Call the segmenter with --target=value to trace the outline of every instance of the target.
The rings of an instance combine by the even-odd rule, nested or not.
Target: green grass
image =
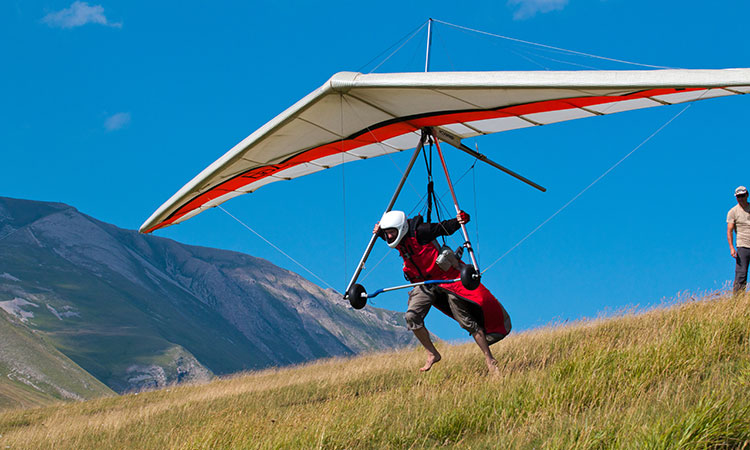
[[[499,375],[490,377],[476,345],[438,345],[445,358],[426,374],[417,373],[425,354],[419,349],[324,361],[291,368],[250,373],[201,385],[185,386],[118,397],[0,414],[0,447],[21,448],[417,448],[451,447],[464,448],[750,448],[750,298],[711,297],[649,311],[514,334],[492,347],[501,367]]]
[[[68,397],[95,398],[104,395],[114,395],[114,392],[88,373],[59,351],[41,335],[33,332],[24,326],[15,322],[6,312],[0,310],[0,410],[17,407],[43,406]]]

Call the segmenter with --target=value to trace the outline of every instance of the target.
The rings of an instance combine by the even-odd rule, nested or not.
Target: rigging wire
[[[437,34],[433,35],[433,41],[438,43],[443,52],[443,54],[445,54],[448,61],[452,69],[452,71],[457,71],[456,65],[454,63],[445,45],[442,40],[440,40],[436,39]]]
[[[390,255],[394,252],[386,251],[379,261],[368,271],[368,273],[363,276],[360,281],[363,282],[369,275],[373,273],[378,266]]]
[[[459,29],[503,39],[511,41],[540,47],[552,50],[562,51],[571,54],[604,60],[608,61],[657,69],[670,69],[673,67],[650,65],[623,60],[605,57],[587,53],[557,47],[525,40],[510,37],[462,26],[443,21],[434,18],[433,21]]]
[[[260,238],[269,245],[278,251],[300,267],[327,286],[331,289],[338,293],[336,289],[320,277],[282,250],[239,219],[230,213],[220,205],[215,206],[224,212],[240,224]]]
[[[475,216],[474,218],[476,239],[475,242],[475,250],[477,262],[478,266],[480,264],[479,249],[481,247],[479,243],[480,241],[479,236],[479,215],[478,217],[479,210],[477,206],[476,176],[476,170],[473,164],[472,166],[473,192],[474,210],[473,212]],[[478,152],[478,147],[476,148],[477,152]]]
[[[552,69],[546,66],[519,52],[512,50],[510,50],[510,52],[523,59],[530,63],[535,65],[538,66],[544,70],[548,71],[552,70]]]
[[[426,26],[428,22],[424,22],[418,29],[413,32],[410,37],[391,53],[381,62],[374,68],[367,73],[371,73],[376,70],[386,62],[415,36],[420,30]]]
[[[420,213],[426,209],[426,205],[424,201],[426,196],[427,196],[427,193],[425,193],[406,215],[410,218],[414,212],[421,206]]]
[[[414,62],[417,58],[418,54],[422,51],[421,50],[418,45],[414,45],[413,48],[411,56],[408,60],[408,63],[404,66],[407,67],[414,67]]]
[[[453,183],[455,188],[466,176],[470,172],[474,169],[475,166],[478,159],[475,158],[474,161],[470,167]],[[450,193],[450,189],[446,189],[440,196],[440,199],[444,198],[446,195]]]
[[[402,37],[389,47],[384,50],[369,61],[356,70],[360,72],[366,67],[372,63],[403,40],[408,37],[407,42],[417,34],[427,23],[427,21],[414,30],[408,33]],[[383,64],[382,63],[378,65],[378,67]]]
[[[578,67],[589,70],[600,70],[599,68],[569,61],[558,59],[552,58],[545,56],[529,52],[522,52],[528,54],[526,55],[531,55],[538,58],[557,63],[569,65]],[[527,58],[519,53],[516,53],[520,57]],[[529,57],[528,60],[534,62]],[[550,70],[549,68],[545,70]]]
[[[582,190],[572,198],[559,209],[545,220],[498,258],[483,270],[482,275],[486,272],[543,227],[547,223],[559,214],[592,187],[628,158],[636,151],[648,142],[693,105],[689,104],[674,116],[633,149]]]

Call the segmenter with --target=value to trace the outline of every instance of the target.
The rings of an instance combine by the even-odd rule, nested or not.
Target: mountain
[[[335,291],[323,289],[292,272],[280,268],[265,260],[240,253],[181,244],[175,241],[125,230],[92,218],[67,205],[0,197],[0,307],[17,327],[24,326],[111,389],[119,393],[184,381],[202,380],[239,371],[294,364],[325,357],[344,356],[407,345],[413,340],[399,313],[373,308],[355,311]]]

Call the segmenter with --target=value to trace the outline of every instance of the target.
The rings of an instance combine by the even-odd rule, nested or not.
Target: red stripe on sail
[[[500,108],[496,110],[468,111],[445,113],[413,118],[409,118],[364,130],[353,138],[324,144],[301,152],[282,163],[254,168],[237,175],[232,178],[197,196],[176,210],[165,220],[144,232],[149,233],[173,223],[192,211],[221,196],[273,175],[283,170],[328,156],[342,153],[368,145],[385,141],[408,133],[415,132],[424,127],[448,125],[458,123],[518,116],[577,108],[584,108],[589,106],[676,93],[703,90],[706,88],[687,88],[683,89],[663,88],[629,93],[616,96],[595,96],[543,101]]]

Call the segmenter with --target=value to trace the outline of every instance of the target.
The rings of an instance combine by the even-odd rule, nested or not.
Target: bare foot
[[[486,358],[486,363],[489,370],[490,375],[493,376],[498,376],[500,372],[499,369],[497,360],[493,358]]]
[[[434,364],[441,360],[441,355],[438,353],[428,353],[428,357],[425,364],[421,369],[420,367],[420,371],[423,372],[429,371]]]

